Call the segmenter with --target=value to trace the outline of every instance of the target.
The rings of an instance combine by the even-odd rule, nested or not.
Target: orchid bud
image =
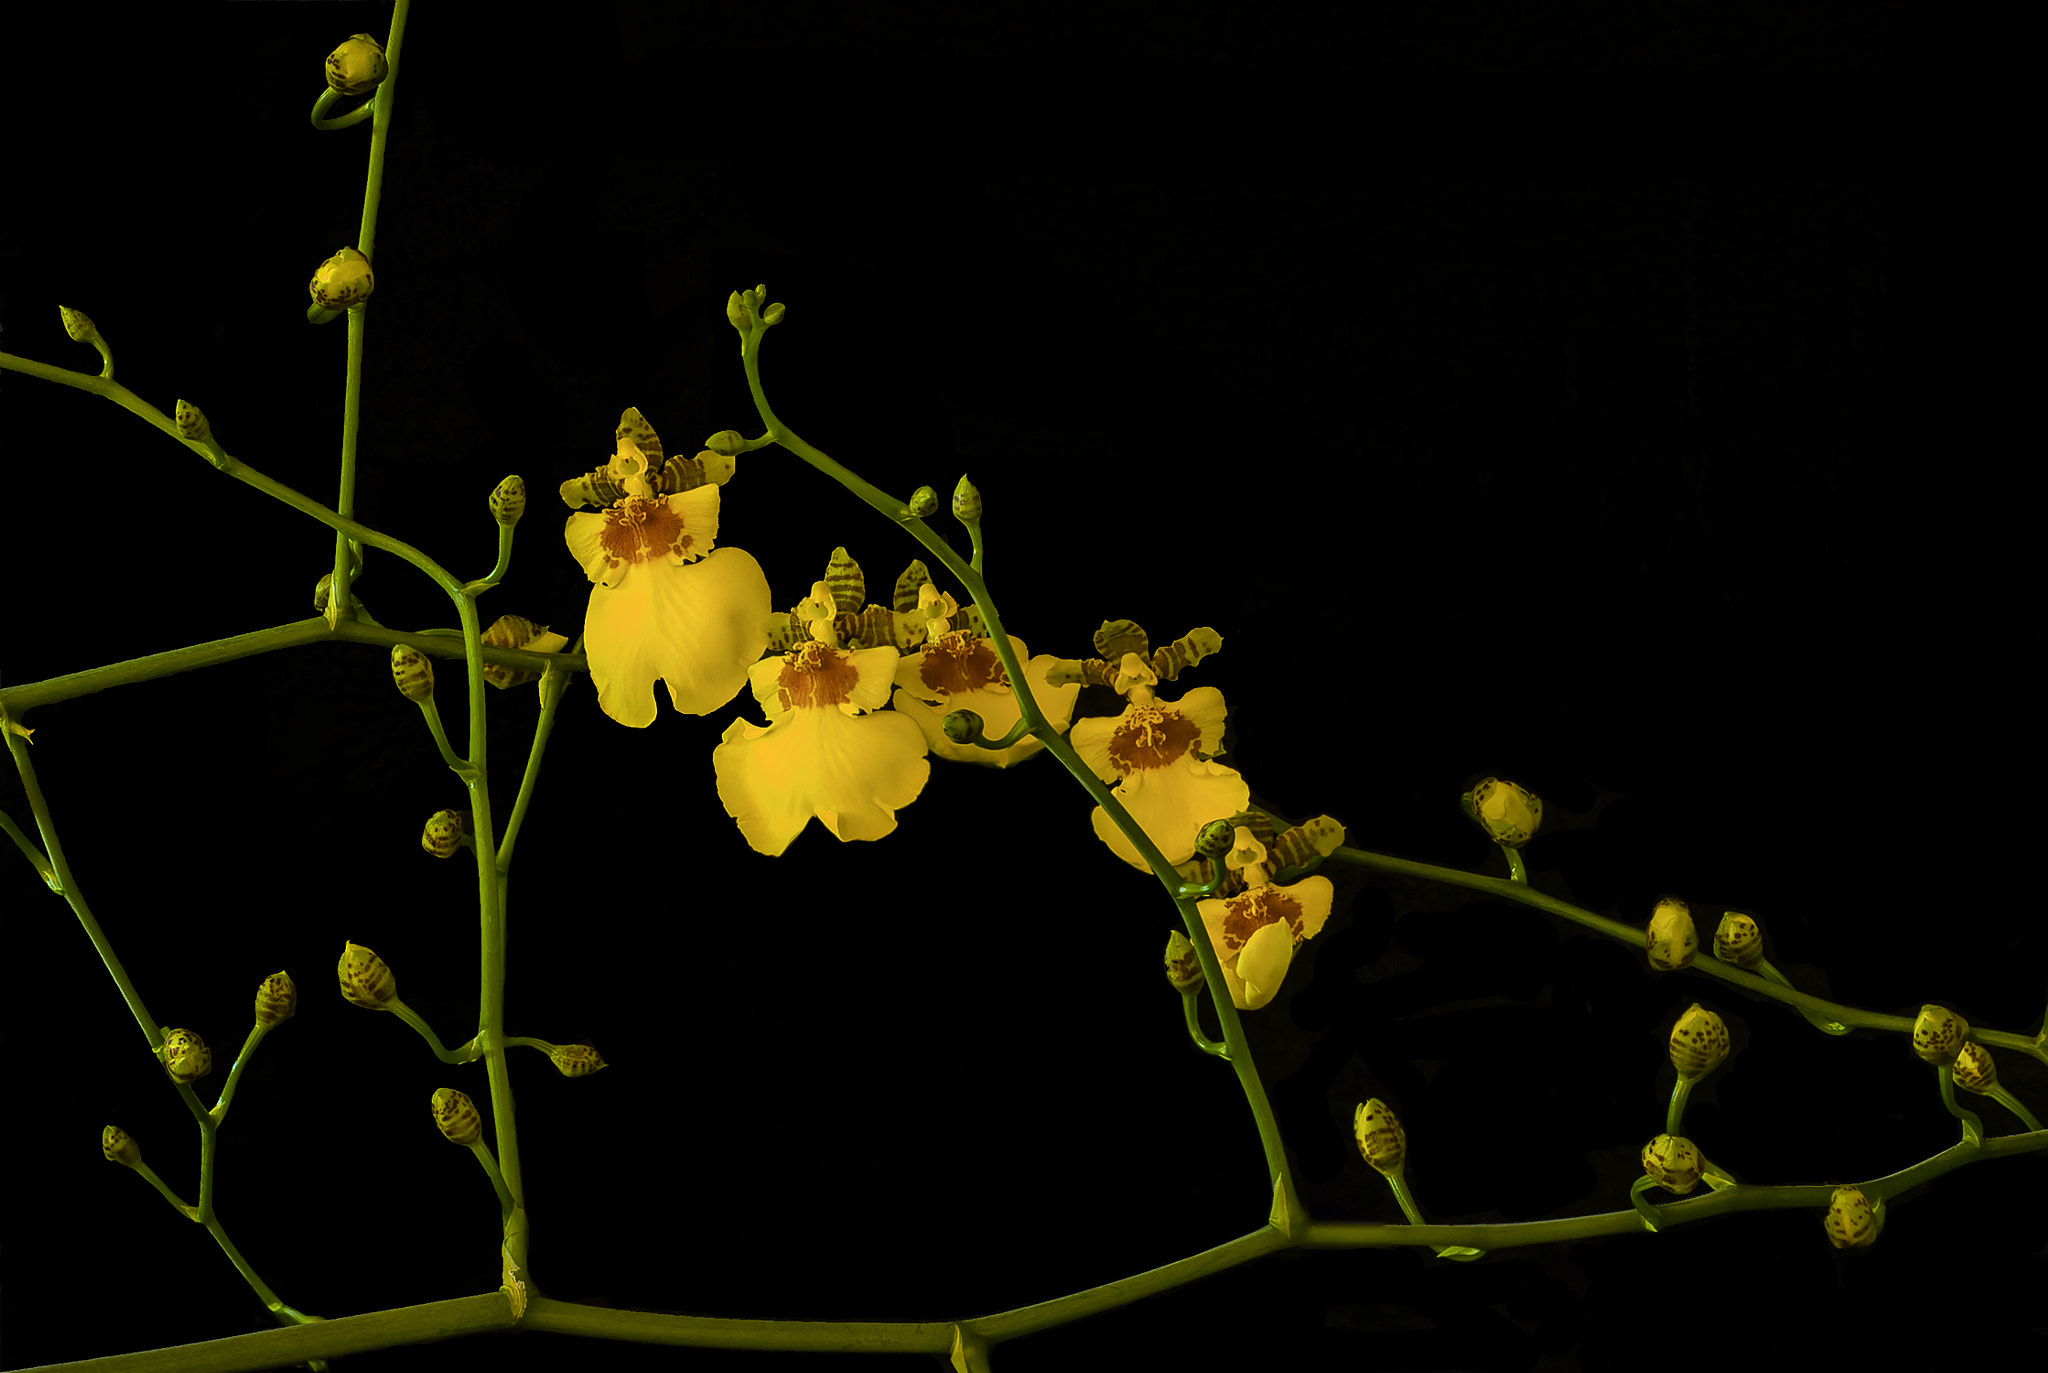
[[[764,325],[771,326],[778,324],[782,321],[785,313],[785,306],[781,301],[769,305],[762,313],[761,317]]]
[[[1714,936],[1714,955],[1720,960],[1739,967],[1751,967],[1762,958],[1763,950],[1759,925],[1752,917],[1735,912],[1725,912]]]
[[[394,683],[405,698],[417,702],[431,700],[434,690],[434,674],[429,657],[418,649],[405,644],[394,644],[390,652],[390,665]]]
[[[550,1054],[550,1059],[563,1076],[573,1078],[591,1075],[608,1065],[595,1048],[587,1044],[570,1044],[556,1047]]]
[[[1541,823],[1542,803],[1539,797],[1515,783],[1488,777],[1476,784],[1471,794],[1473,818],[1496,843],[1519,849],[1533,837]]]
[[[509,527],[515,525],[523,514],[526,506],[526,490],[522,478],[517,475],[511,475],[502,480],[493,490],[489,498],[489,506],[498,525]]]
[[[1646,947],[1649,963],[1655,970],[1681,970],[1692,962],[1696,951],[1697,937],[1687,904],[1678,898],[1666,896],[1658,901],[1646,931]]]
[[[201,409],[182,399],[178,399],[174,408],[174,421],[182,437],[196,441],[210,437],[210,426]]]
[[[1662,1133],[1643,1147],[1641,1159],[1644,1172],[1666,1190],[1682,1195],[1689,1193],[1699,1184],[1701,1173],[1698,1151],[1689,1139]]]
[[[466,829],[459,812],[443,810],[435,813],[425,824],[420,847],[434,857],[445,858],[452,856],[460,846]]]
[[[1946,1008],[1929,1004],[1923,1006],[1912,1030],[1913,1051],[1923,1060],[1938,1065],[1953,1063],[1970,1031],[1967,1022]]]
[[[309,291],[316,305],[328,311],[343,311],[366,301],[374,290],[374,277],[369,260],[353,247],[345,247],[321,263],[310,282]]]
[[[368,948],[345,941],[344,952],[338,963],[337,970],[341,991],[345,999],[366,1009],[385,1010],[395,997],[395,977],[385,963]]]
[[[935,490],[928,485],[921,485],[912,493],[904,513],[914,517],[921,518],[928,516],[937,509],[938,500]]]
[[[254,1003],[254,1011],[257,1022],[267,1029],[273,1027],[294,1016],[296,1008],[296,986],[284,970],[266,977],[257,990]]]
[[[169,1076],[179,1084],[189,1084],[209,1075],[211,1067],[210,1051],[200,1036],[194,1032],[182,1029],[174,1029],[167,1032],[159,1054]]]
[[[1170,933],[1165,953],[1165,969],[1167,978],[1175,990],[1185,993],[1200,985],[1204,979],[1196,949],[1181,931],[1175,930]]]
[[[705,442],[705,449],[729,459],[745,450],[745,438],[736,431],[728,429],[710,436]]]
[[[1229,853],[1235,846],[1236,827],[1230,819],[1216,819],[1204,824],[1197,833],[1195,844],[1197,852],[1210,857],[1216,857]]]
[[[471,1098],[459,1090],[444,1087],[432,1093],[431,1108],[436,1124],[447,1139],[453,1143],[466,1146],[477,1142],[481,1135],[481,1119]]]
[[[977,488],[963,475],[959,480],[952,498],[952,514],[964,523],[980,520],[983,512],[982,500]]]
[[[1952,1068],[1952,1077],[1955,1084],[1974,1092],[1989,1093],[1997,1086],[1997,1071],[1991,1055],[1986,1047],[1976,1041],[1966,1041],[1961,1045]]]
[[[1866,1195],[1857,1187],[1844,1185],[1834,1189],[1824,1221],[1826,1232],[1830,1242],[1836,1248],[1866,1247],[1874,1242],[1879,1229],[1874,1210]]]
[[[726,307],[726,316],[730,324],[744,336],[751,332],[751,325],[747,317],[745,306],[740,292],[735,291],[730,294]]]
[[[98,332],[92,320],[82,311],[60,305],[60,319],[69,338],[76,342],[89,343],[98,337]]]
[[[383,48],[376,38],[368,34],[357,34],[329,53],[325,61],[327,85],[340,96],[351,97],[365,94],[381,83],[388,74],[388,62]]]
[[[966,745],[974,743],[982,737],[984,725],[983,718],[977,713],[970,710],[955,710],[947,714],[942,721],[942,729],[948,739],[956,744]]]
[[[1695,1003],[1678,1019],[1669,1039],[1669,1056],[1680,1076],[1700,1079],[1727,1058],[1730,1043],[1729,1034],[1724,1022],[1717,1014]]]
[[[110,1161],[134,1168],[142,1161],[139,1146],[126,1132],[113,1125],[108,1125],[103,1129],[102,1142],[103,1154]]]
[[[1365,1161],[1384,1175],[1391,1176],[1402,1169],[1405,1159],[1405,1132],[1394,1112],[1383,1101],[1374,1098],[1356,1107],[1354,1113],[1354,1139]]]

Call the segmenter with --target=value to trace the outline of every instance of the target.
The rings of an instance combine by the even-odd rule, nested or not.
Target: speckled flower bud
[[[1858,1187],[1843,1185],[1834,1189],[1824,1221],[1826,1232],[1830,1242],[1836,1248],[1864,1247],[1874,1243],[1878,1230],[1874,1209],[1866,1196]]]
[[[1682,1195],[1691,1192],[1700,1182],[1701,1170],[1697,1149],[1688,1138],[1667,1134],[1659,1135],[1643,1147],[1641,1160],[1644,1172],[1666,1190]]]
[[[1922,1006],[1912,1032],[1913,1051],[1923,1060],[1937,1065],[1953,1063],[1966,1039],[1969,1029],[1967,1022],[1946,1008],[1930,1004]]]
[[[390,652],[390,665],[394,683],[403,696],[412,701],[419,702],[431,699],[434,691],[434,675],[429,656],[416,648],[403,644],[394,644]]]
[[[608,1066],[594,1046],[586,1044],[569,1044],[556,1047],[550,1054],[550,1059],[563,1076],[572,1078],[588,1076]]]
[[[339,95],[350,97],[366,94],[382,82],[388,74],[388,65],[383,46],[370,34],[357,34],[328,54],[325,63],[327,85]]]
[[[1405,1160],[1405,1132],[1394,1112],[1383,1101],[1374,1098],[1356,1107],[1354,1113],[1354,1135],[1356,1144],[1365,1160],[1380,1173],[1390,1176],[1401,1169]]]
[[[292,1017],[296,1009],[296,986],[284,970],[266,977],[259,986],[254,1001],[254,1011],[257,1022],[267,1028],[273,1027]]]
[[[1955,1084],[1977,1093],[1987,1093],[1997,1086],[1997,1071],[1991,1055],[1985,1046],[1975,1041],[1965,1041],[1960,1048],[1952,1068],[1952,1077]]]
[[[1540,797],[1515,783],[1489,777],[1476,784],[1471,792],[1472,816],[1496,843],[1519,849],[1534,836],[1541,823],[1542,805]]]
[[[60,305],[60,318],[68,337],[74,341],[84,343],[90,343],[99,335],[92,319],[82,311]]]
[[[978,521],[982,516],[983,510],[982,500],[977,488],[963,475],[959,480],[952,498],[952,512],[956,518],[964,522]]]
[[[985,722],[977,712],[962,709],[949,712],[942,720],[942,729],[948,739],[954,743],[964,745],[974,743],[982,737]]]
[[[167,1072],[173,1080],[182,1084],[188,1084],[208,1076],[212,1067],[210,1051],[198,1033],[182,1029],[174,1029],[166,1032],[160,1055]]]
[[[1176,991],[1187,992],[1200,985],[1204,979],[1197,952],[1192,944],[1180,930],[1174,930],[1170,934],[1165,953],[1165,970],[1167,978]]]
[[[332,311],[344,311],[367,300],[374,290],[374,277],[369,260],[353,247],[344,247],[321,264],[309,283],[310,296],[320,308]]]
[[[395,995],[395,977],[386,964],[368,948],[345,941],[344,952],[338,963],[337,972],[342,995],[352,1003],[373,1010],[384,1010]]]
[[[727,458],[735,457],[746,448],[745,438],[736,431],[728,429],[717,433],[705,440],[705,449]]]
[[[140,1146],[126,1132],[113,1125],[108,1125],[103,1129],[102,1142],[103,1154],[110,1161],[133,1167],[141,1162]]]
[[[1680,899],[1667,896],[1658,901],[1646,930],[1646,949],[1650,965],[1658,970],[1675,970],[1684,968],[1692,962],[1696,951],[1697,936],[1688,905]]]
[[[922,485],[913,492],[906,508],[906,513],[917,518],[924,518],[934,513],[938,505],[938,498],[934,489],[928,485]]]
[[[519,475],[511,475],[502,480],[493,490],[489,498],[489,505],[495,520],[501,526],[514,526],[523,514],[526,506],[526,491],[523,480]]]
[[[459,812],[443,810],[437,812],[427,821],[423,831],[421,846],[426,853],[439,858],[451,857],[460,847],[466,829]]]
[[[740,291],[735,291],[730,294],[726,307],[726,315],[730,324],[744,336],[751,332],[752,327],[747,315]]]
[[[1669,1054],[1674,1066],[1682,1076],[1693,1078],[1703,1077],[1724,1061],[1729,1052],[1730,1040],[1726,1025],[1717,1014],[1695,1002],[1677,1021],[1669,1038]]]
[[[174,406],[174,421],[183,438],[196,441],[210,437],[210,426],[204,414],[198,407],[180,398]]]
[[[1713,948],[1715,958],[1739,967],[1752,967],[1762,958],[1763,950],[1760,927],[1752,917],[1735,912],[1725,912],[1715,932]]]
[[[444,1087],[432,1093],[431,1108],[436,1124],[447,1139],[456,1144],[466,1146],[474,1143],[481,1137],[481,1119],[470,1097],[458,1090]]]
[[[1211,857],[1219,857],[1230,852],[1235,845],[1236,827],[1231,820],[1218,818],[1203,825],[1197,833],[1195,847],[1198,853]]]

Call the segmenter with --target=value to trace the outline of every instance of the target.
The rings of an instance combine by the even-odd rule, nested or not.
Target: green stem
[[[1683,1136],[1682,1122],[1684,1110],[1692,1086],[1696,1079],[1681,1073],[1677,1077],[1668,1106],[1665,1132],[1675,1136]]]
[[[1510,880],[1527,885],[1527,876],[1523,858],[1520,850],[1512,846],[1504,844],[1500,846],[1506,858],[1510,873]]]
[[[1387,1180],[1401,1209],[1411,1225],[1421,1225],[1425,1223],[1405,1181],[1405,1168],[1399,1166],[1390,1172],[1382,1172],[1382,1176]],[[1468,1261],[1482,1256],[1485,1251],[1467,1246],[1442,1246],[1437,1249],[1438,1257],[1462,1261]]]
[[[1951,1064],[1938,1064],[1937,1069],[1938,1086],[1945,1108],[1961,1122],[1965,1142],[1973,1148],[1981,1145],[1984,1137],[1980,1118],[1973,1113],[1961,1107],[1955,1097],[1952,1068]]]
[[[252,1028],[228,1075],[216,1103],[208,1113],[216,1125],[224,1119],[228,1111],[241,1074],[270,1028],[259,1021]]]
[[[504,837],[498,848],[497,865],[502,875],[508,873],[518,835],[523,824],[540,772],[542,760],[555,720],[558,706],[569,680],[568,671],[551,663],[544,671],[538,687],[541,706],[525,768]]]
[[[908,514],[905,503],[887,495],[796,435],[769,407],[759,376],[759,352],[766,330],[751,296],[743,297],[750,329],[743,333],[742,359],[748,387],[769,438],[802,458],[901,527],[929,551],[968,590],[1011,684],[1021,715],[1049,753],[1056,757],[1126,836],[1173,900],[1200,959],[1229,1054],[1259,1132],[1270,1184],[1282,1190],[1289,1215],[1301,1215],[1279,1129],[1246,1043],[1241,1023],[1195,902],[1178,895],[1184,880],[1108,788],[1084,764],[1063,735],[1053,729],[1034,699],[980,573],[953,550],[923,519]]]
[[[195,1221],[199,1220],[197,1208],[183,1202],[181,1198],[166,1185],[145,1162],[138,1161],[128,1166],[158,1190],[171,1205],[188,1219]]]
[[[1182,992],[1186,1022],[1189,1034],[1196,1047],[1206,1053],[1228,1060],[1231,1053],[1226,1045],[1220,1045],[1208,1039],[1201,1028],[1199,1021],[1196,988],[1191,988]]]
[[[402,1000],[394,995],[383,1008],[411,1027],[425,1039],[436,1056],[444,1063],[455,1064],[474,1061],[475,1054],[459,1050],[452,1051],[444,1047],[430,1026]]]
[[[0,830],[4,830],[35,868],[46,885],[57,894],[62,895],[62,888],[54,869],[47,858],[4,812],[0,812]]]
[[[515,1205],[514,1201],[499,1167],[488,1146],[480,1138],[467,1145],[491,1180],[501,1206],[501,1226],[510,1221]],[[524,1263],[520,1259],[519,1264],[523,1269]]]
[[[1847,1034],[1849,1027],[1809,1009],[1800,1008],[1801,1015],[1822,1032],[1834,1035]],[[1759,956],[1752,967],[1756,972],[1781,986],[1790,988],[1793,984],[1767,959]]]

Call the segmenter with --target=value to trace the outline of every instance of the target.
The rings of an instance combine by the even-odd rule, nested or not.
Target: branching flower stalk
[[[1887,1200],[1964,1164],[2048,1152],[2048,1136],[2031,1108],[1998,1081],[1993,1047],[2048,1064],[2048,1024],[2032,1035],[1984,1029],[1935,1004],[1908,1021],[1800,992],[1764,958],[1758,923],[1732,911],[1705,941],[1686,901],[1667,896],[1638,927],[1536,891],[1520,852],[1542,825],[1543,799],[1518,784],[1489,776],[1459,798],[1464,812],[1502,852],[1507,879],[1415,862],[1351,846],[1329,816],[1297,824],[1258,806],[1185,816],[1238,779],[1218,764],[1221,694],[1159,701],[1152,688],[1221,647],[1207,627],[1156,651],[1130,622],[1108,622],[1095,639],[1101,658],[1060,660],[1067,679],[1109,685],[1131,701],[1113,772],[1101,764],[1102,721],[1073,731],[1035,696],[1030,661],[1006,631],[985,579],[986,536],[1003,530],[1003,486],[957,479],[948,508],[969,535],[966,557],[933,527],[940,497],[928,486],[899,501],[797,435],[768,404],[760,372],[761,343],[787,312],[760,287],[732,293],[726,305],[761,434],[716,433],[696,459],[670,457],[637,409],[622,415],[608,467],[562,485],[564,501],[601,506],[599,515],[572,515],[566,541],[615,614],[638,617],[609,639],[589,627],[576,643],[514,616],[484,627],[477,599],[507,579],[526,483],[510,476],[489,494],[497,554],[486,576],[462,580],[423,553],[354,519],[362,363],[381,190],[408,3],[398,0],[385,41],[360,34],[335,50],[310,122],[323,134],[369,123],[368,175],[357,242],[320,264],[309,287],[311,323],[347,317],[340,482],[330,510],[229,453],[199,409],[181,400],[170,418],[114,380],[112,351],[93,319],[65,308],[64,332],[99,355],[97,375],[0,354],[0,366],[113,401],[228,475],[333,530],[335,543],[315,617],[0,692],[0,732],[23,783],[35,833],[0,815],[14,846],[76,914],[157,1061],[200,1129],[197,1203],[188,1203],[143,1162],[138,1143],[112,1124],[101,1135],[105,1158],[135,1171],[183,1215],[206,1228],[283,1329],[211,1343],[191,1366],[290,1362],[509,1326],[615,1339],[742,1348],[901,1350],[935,1355],[960,1370],[989,1369],[995,1344],[1125,1304],[1285,1248],[1427,1247],[1442,1259],[1469,1260],[1502,1248],[1654,1231],[1748,1210],[1806,1208],[1837,1248],[1868,1246],[1884,1227]],[[834,725],[850,756],[891,758],[890,785],[914,800],[925,784],[925,762],[888,751],[919,740],[900,713],[879,730],[891,666],[907,675],[939,658],[956,678],[936,694],[998,712],[1007,685],[1018,723],[987,739],[981,716],[963,707],[944,714],[945,740],[993,755],[1036,745],[1059,760],[1178,912],[1164,960],[1193,1048],[1234,1072],[1260,1139],[1271,1207],[1262,1224],[1212,1249],[1118,1281],[990,1316],[924,1324],[722,1319],[608,1309],[551,1299],[534,1281],[508,1050],[535,1049],[572,1080],[608,1066],[594,1047],[505,1032],[510,867],[560,704],[573,673],[624,681],[620,645],[689,654],[704,639],[657,622],[678,603],[719,622],[730,647],[754,632],[752,558],[715,542],[720,495],[737,455],[773,446],[797,456],[900,527],[967,591],[971,615],[913,564],[896,600],[861,611],[864,576],[842,549],[798,609],[769,619],[780,657],[658,665],[677,710],[703,715],[715,681],[752,682],[774,729],[803,709]],[[86,901],[35,776],[27,711],[94,691],[325,640],[372,645],[390,654],[393,687],[418,708],[432,748],[464,786],[466,809],[435,812],[420,838],[427,854],[476,864],[480,951],[476,1029],[452,1048],[397,995],[396,974],[374,951],[345,939],[335,978],[346,1001],[405,1021],[443,1064],[485,1063],[492,1131],[467,1093],[443,1086],[429,1104],[437,1128],[476,1157],[498,1204],[498,1226],[486,1237],[502,1285],[490,1293],[393,1312],[322,1320],[283,1302],[234,1247],[214,1210],[217,1137],[247,1067],[269,1033],[297,1012],[297,989],[282,971],[258,988],[255,1021],[210,1107],[193,1088],[211,1072],[212,1052],[195,1030],[159,1026]],[[1828,1035],[1859,1029],[1902,1035],[1927,1066],[1958,1139],[1931,1157],[1885,1176],[1815,1186],[1753,1183],[1714,1163],[1686,1130],[1689,1093],[1731,1053],[1728,1026],[1697,1001],[1674,1020],[1667,1045],[1677,1079],[1624,1210],[1532,1223],[1430,1225],[1404,1174],[1408,1136],[1386,1101],[1361,1102],[1352,1123],[1361,1158],[1385,1177],[1406,1225],[1313,1219],[1302,1204],[1240,1013],[1267,1005],[1297,950],[1330,916],[1326,862],[1465,888],[1551,914],[1644,953],[1646,976],[1702,976],[1761,1000],[1782,1002]],[[407,632],[378,625],[353,590],[371,548],[416,568],[451,600],[458,628]],[[501,827],[489,791],[485,688],[537,678],[540,709],[516,797]],[[445,733],[435,698],[435,658],[461,661],[469,731],[459,750]],[[1956,1096],[1957,1087],[1995,1101],[2025,1132],[1996,1134]],[[737,752],[713,755],[736,796],[758,781]],[[843,840],[887,834],[899,797],[870,832],[842,834],[821,805],[816,815]],[[1221,1038],[1205,1034],[1196,1000],[1207,990]],[[104,1362],[141,1368],[155,1353]]]

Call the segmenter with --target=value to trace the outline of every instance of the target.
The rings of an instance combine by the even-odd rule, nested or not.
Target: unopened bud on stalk
[[[465,827],[459,812],[443,809],[430,817],[424,828],[421,844],[424,851],[439,858],[451,857],[460,846],[465,832]]]
[[[1752,967],[1762,958],[1763,950],[1759,925],[1752,917],[1735,912],[1725,912],[1717,928],[1714,938],[1714,954],[1717,959],[1739,967]]]
[[[1515,783],[1488,777],[1476,784],[1471,793],[1472,817],[1496,843],[1519,849],[1533,837],[1541,823],[1542,805],[1540,797]]]
[[[371,91],[388,76],[388,64],[383,46],[370,34],[357,34],[333,50],[325,60],[327,85],[338,94],[347,97],[359,96]]]
[[[320,308],[331,311],[344,311],[367,300],[374,290],[374,277],[369,260],[353,247],[344,247],[323,262],[312,277],[309,288],[312,299]]]
[[[1195,843],[1196,852],[1211,857],[1219,857],[1231,851],[1235,844],[1236,826],[1228,819],[1216,819],[1204,824],[1198,832]]]
[[[573,1078],[591,1075],[607,1065],[595,1047],[587,1044],[569,1044],[556,1047],[550,1054],[550,1059],[563,1076]]]
[[[167,1032],[159,1054],[168,1074],[177,1083],[189,1084],[205,1077],[210,1073],[211,1063],[210,1051],[200,1036],[194,1032],[182,1029],[174,1029]]]
[[[189,402],[179,398],[174,406],[174,421],[181,435],[187,439],[197,441],[210,437],[210,426],[203,412]]]
[[[517,475],[511,475],[502,480],[493,490],[489,498],[489,506],[497,523],[502,526],[514,526],[523,514],[526,506],[526,490],[522,478]]]
[[[103,1129],[102,1142],[103,1154],[110,1161],[133,1167],[142,1162],[139,1146],[130,1135],[116,1126],[108,1125]]]
[[[1660,1134],[1644,1146],[1641,1157],[1644,1172],[1666,1190],[1682,1195],[1689,1193],[1699,1184],[1701,1172],[1697,1148],[1686,1138],[1669,1134]]]
[[[963,475],[959,480],[952,498],[952,514],[964,523],[980,520],[983,512],[982,500],[977,488]]]
[[[1692,962],[1696,951],[1697,936],[1687,903],[1677,898],[1666,896],[1658,901],[1646,931],[1646,949],[1650,966],[1662,970],[1675,970],[1684,968]]]
[[[710,436],[705,442],[706,449],[729,459],[745,450],[745,441],[743,436],[736,431],[728,429]]]
[[[964,709],[950,712],[942,719],[942,728],[948,739],[957,744],[972,744],[982,737],[985,722],[978,713]]]
[[[60,319],[69,338],[76,342],[89,343],[98,337],[98,332],[91,318],[82,311],[60,305]]]
[[[1825,1228],[1830,1242],[1836,1248],[1866,1247],[1873,1243],[1880,1228],[1873,1207],[1866,1196],[1858,1187],[1843,1185],[1834,1189],[1824,1221]]]
[[[1997,1086],[1997,1071],[1991,1055],[1985,1046],[1974,1041],[1967,1041],[1962,1044],[1952,1067],[1952,1078],[1956,1084],[1974,1092],[1989,1093]]]
[[[431,1106],[436,1124],[447,1139],[456,1144],[465,1146],[475,1143],[481,1136],[481,1119],[470,1097],[458,1090],[444,1087],[432,1093]]]
[[[344,952],[338,963],[337,972],[343,997],[356,1005],[373,1010],[384,1010],[395,996],[395,977],[385,963],[368,948],[345,941]]]
[[[1405,1132],[1394,1112],[1376,1097],[1356,1107],[1354,1113],[1354,1137],[1361,1154],[1369,1164],[1384,1175],[1391,1176],[1401,1170],[1405,1161]]]
[[[390,665],[394,683],[405,698],[417,702],[427,701],[432,698],[434,690],[434,675],[430,658],[419,649],[403,644],[394,644],[390,653]]]
[[[1916,1020],[1912,1034],[1913,1051],[1924,1060],[1937,1065],[1953,1063],[1966,1039],[1969,1029],[1967,1022],[1946,1008],[1929,1004],[1923,1006]]]
[[[761,317],[764,325],[770,326],[778,324],[784,319],[785,309],[784,303],[777,302],[767,306],[762,312]]]
[[[923,518],[932,514],[937,508],[938,500],[935,490],[928,485],[921,485],[912,493],[904,512],[916,518]]]
[[[1724,1061],[1729,1052],[1730,1040],[1726,1025],[1717,1014],[1694,1003],[1677,1021],[1669,1039],[1669,1056],[1680,1075],[1689,1078],[1703,1077]]]
[[[1180,930],[1174,930],[1170,934],[1165,953],[1165,969],[1167,978],[1176,991],[1187,992],[1200,985],[1204,979],[1197,952],[1192,944]]]
[[[266,977],[259,986],[253,1002],[256,1021],[267,1029],[273,1027],[296,1014],[296,986],[284,970]]]

